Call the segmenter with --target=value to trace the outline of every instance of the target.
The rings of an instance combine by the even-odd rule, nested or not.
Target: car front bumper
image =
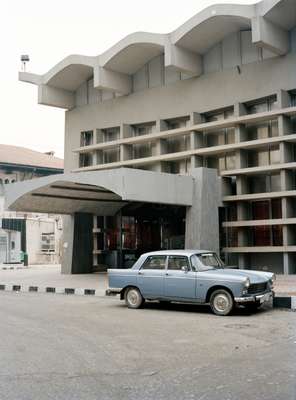
[[[262,304],[271,301],[274,297],[274,292],[272,291],[262,294],[249,296],[239,297],[234,298],[235,302],[238,303],[242,304],[247,303],[258,302]]]

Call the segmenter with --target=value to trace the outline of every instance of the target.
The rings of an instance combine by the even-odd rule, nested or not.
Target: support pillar
[[[218,208],[221,203],[221,194],[219,178],[218,178],[216,170],[205,168],[196,168],[191,171],[191,174],[194,180],[193,205],[187,208],[186,215],[186,223],[185,246],[186,249],[204,249],[219,252],[219,225]]]

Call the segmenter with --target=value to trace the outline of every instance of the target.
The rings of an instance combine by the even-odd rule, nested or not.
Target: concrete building
[[[58,158],[51,152],[45,154],[22,147],[0,144],[0,264],[21,262],[23,253],[27,253],[30,264],[58,263],[60,260],[60,240],[62,232],[62,221],[60,216],[19,211],[4,211],[4,189],[8,184],[35,179],[40,177],[59,174],[63,172],[63,160]]]
[[[238,264],[240,268],[267,268],[279,273],[296,273],[296,152],[296,4],[294,0],[264,0],[253,5],[215,5],[207,8],[169,34],[135,33],[128,36],[97,57],[74,55],[67,57],[42,76],[22,71],[18,79],[38,86],[38,103],[65,109],[65,176],[58,178],[51,177],[17,186],[7,192],[9,208],[69,213],[64,246],[63,272],[92,271],[92,266],[128,264],[143,250],[182,246],[218,249],[229,264]]]

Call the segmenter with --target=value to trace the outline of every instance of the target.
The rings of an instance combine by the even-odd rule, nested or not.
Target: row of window
[[[279,136],[278,119],[272,119],[267,121],[245,125],[243,134],[240,139],[241,142]],[[120,147],[117,146],[111,149],[80,154],[79,163],[79,167],[85,167],[100,164],[105,164],[121,161],[120,156]],[[247,161],[243,163],[247,167],[276,164],[280,162],[280,158],[279,145],[253,151],[244,151],[247,156]],[[233,144],[236,142],[235,131],[235,127],[231,127],[203,134],[198,133],[199,144],[202,148],[222,145]],[[114,141],[120,139],[120,127],[103,129],[97,129],[94,136],[94,131],[87,131],[81,132],[80,143],[81,147],[99,143]],[[161,144],[160,154],[167,154],[190,150],[190,135],[180,135],[180,137],[164,139]],[[156,142],[149,143],[129,145],[128,156],[123,159],[136,159],[150,157],[156,155]],[[229,153],[218,157],[208,157],[204,164],[209,167],[218,169],[220,171],[224,170],[235,169],[235,153]],[[245,113],[250,114],[273,110],[276,106],[277,96],[272,96],[255,102],[245,103]],[[123,128],[123,138],[150,134],[156,131],[156,123],[152,122],[142,124],[126,125]],[[222,120],[233,117],[235,108],[231,107],[220,111],[211,112],[203,114],[203,118],[204,122],[210,122]],[[190,118],[188,116],[167,120],[163,120],[161,129],[165,130],[181,128],[189,125]],[[290,133],[296,132],[296,118],[290,117],[291,122]],[[294,92],[290,92],[291,106],[296,102]],[[96,160],[94,154],[97,155]]]

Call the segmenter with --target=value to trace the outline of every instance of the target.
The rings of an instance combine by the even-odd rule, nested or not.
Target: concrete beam
[[[62,89],[58,89],[50,86],[41,84],[42,85],[38,85],[38,104],[56,107],[66,109],[71,109],[75,107],[75,97],[73,92],[67,91]]]
[[[202,75],[202,60],[201,56],[197,54],[177,46],[170,43],[166,45],[165,52],[165,67],[170,68],[186,73],[193,74],[196,76]]]
[[[117,72],[112,71],[100,66],[94,68],[94,87],[97,89],[101,89],[110,91],[118,93],[125,95],[131,93],[132,88],[132,84],[131,77],[125,74]]]
[[[289,49],[289,35],[287,31],[275,25],[271,22],[261,16],[257,16],[252,19],[252,41],[256,46],[264,48],[273,52],[279,55],[284,55],[288,53]]]

